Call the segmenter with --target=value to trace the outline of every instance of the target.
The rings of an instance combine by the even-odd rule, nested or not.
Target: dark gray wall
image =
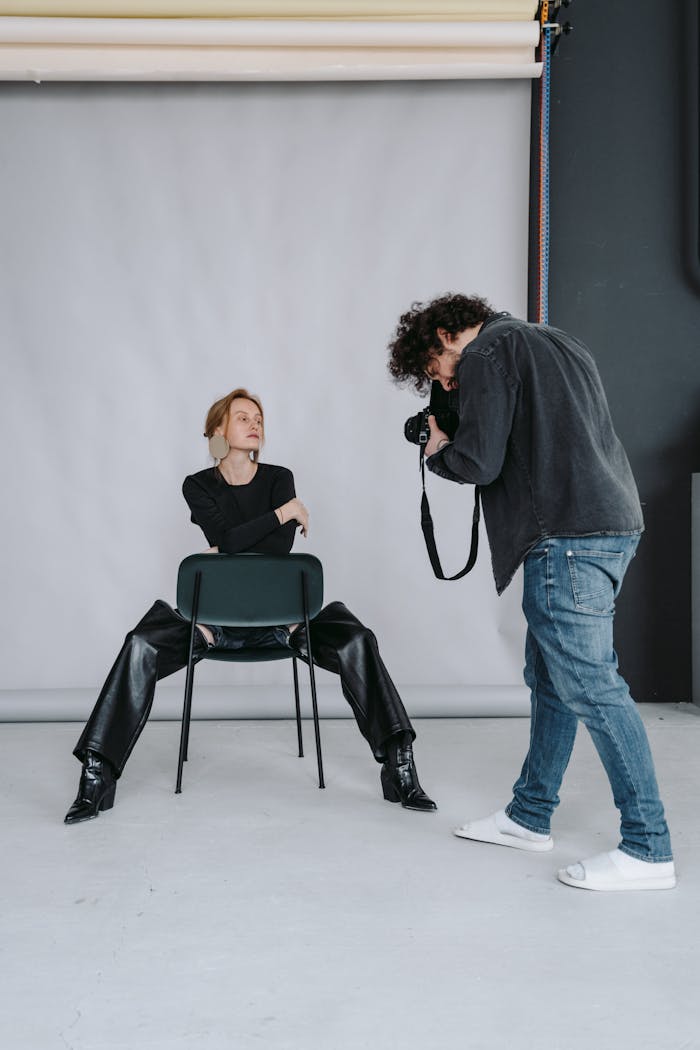
[[[674,7],[674,19],[658,0],[600,3],[579,1],[568,13],[575,31],[562,40],[553,60],[550,322],[581,337],[593,349],[603,377],[617,430],[627,449],[645,507],[646,531],[619,603],[615,638],[622,668],[638,700],[688,701],[691,694],[690,556],[690,474],[700,469],[700,295],[683,255],[691,216],[687,195],[692,150],[688,135],[688,41],[696,42],[697,3]]]

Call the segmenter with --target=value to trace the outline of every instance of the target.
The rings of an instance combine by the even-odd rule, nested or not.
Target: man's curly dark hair
[[[390,356],[388,367],[393,379],[401,384],[411,382],[419,393],[426,393],[430,386],[430,381],[425,374],[430,355],[443,352],[437,333],[437,328],[444,328],[451,336],[486,320],[494,311],[485,299],[476,296],[468,297],[460,294],[448,293],[428,303],[412,302],[411,309],[400,317],[394,337],[389,346]]]

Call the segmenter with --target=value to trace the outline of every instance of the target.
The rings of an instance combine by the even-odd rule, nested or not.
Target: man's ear
[[[442,346],[442,350],[449,349],[455,337],[442,327],[437,327],[436,332]]]

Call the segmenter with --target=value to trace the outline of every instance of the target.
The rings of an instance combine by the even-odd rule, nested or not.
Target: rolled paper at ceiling
[[[175,20],[11,18],[0,18],[0,80],[177,80],[200,81],[227,80],[371,80],[532,78],[540,75],[541,68],[534,58],[540,30],[537,22],[465,23],[328,22]]]
[[[416,19],[426,21],[458,20],[487,21],[533,20],[539,5],[531,0],[0,0],[0,15],[101,18],[106,17],[185,18],[249,18],[320,19],[403,20]]]
[[[77,57],[75,48],[47,49],[13,49],[12,59],[0,51],[0,80],[23,81],[125,80],[143,81],[323,81],[481,79],[508,79],[535,78],[541,76],[541,64],[528,61],[485,61],[482,56],[476,61],[466,56],[461,60],[455,55],[430,56],[427,61],[424,53],[395,51],[387,53],[379,52],[370,58],[358,59],[357,54],[343,51],[325,52],[321,49],[274,51],[262,49],[249,49],[237,55],[215,49],[170,49],[116,48],[111,50],[85,49],[83,55]]]
[[[482,48],[535,47],[539,39],[538,22],[395,22],[254,20],[35,18],[9,18],[0,18],[0,44],[67,44],[74,45],[103,44],[112,45],[129,44],[146,45],[288,47],[335,47]]]

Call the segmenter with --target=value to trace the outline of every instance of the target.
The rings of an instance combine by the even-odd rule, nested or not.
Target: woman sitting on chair
[[[203,530],[212,552],[289,554],[298,526],[306,537],[309,513],[295,494],[293,475],[287,468],[258,462],[264,435],[261,401],[243,389],[236,389],[213,405],[208,414],[204,431],[217,465],[185,478],[183,493],[191,511],[191,520]],[[156,681],[187,665],[191,625],[180,613],[159,599],[129,634],[109,674],[74,752],[83,765],[77,797],[64,819],[70,824],[92,818],[113,806],[117,781],[151,710]],[[385,799],[415,810],[432,811],[438,808],[420,787],[411,749],[415,735],[399,695],[381,659],[374,635],[339,601],[326,606],[310,623],[310,650],[316,665],[340,675],[343,693],[376,760],[382,764],[381,783]],[[194,657],[199,658],[211,647],[230,648],[287,644],[302,654],[308,652],[304,626],[286,625],[275,628],[236,628],[196,624]]]

